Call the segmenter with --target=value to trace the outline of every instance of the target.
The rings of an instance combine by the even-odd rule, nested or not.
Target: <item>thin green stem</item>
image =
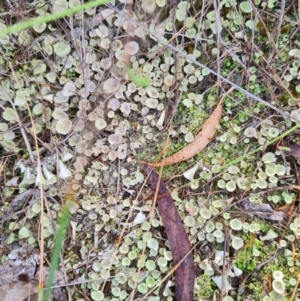
[[[102,5],[110,1],[108,0],[97,0],[95,1],[87,2],[82,5],[62,11],[56,12],[51,14],[30,19],[26,21],[21,22],[0,30],[0,38],[6,35],[19,32],[26,29],[32,28],[33,26],[40,25],[44,23],[46,23],[65,17],[76,14],[77,13],[84,10],[95,7],[99,5]]]
[[[254,150],[247,153],[241,156],[225,165],[220,168],[220,172],[221,171],[227,168],[228,166],[233,165],[250,156],[251,156],[256,153],[263,150],[266,147],[264,146],[260,146]],[[300,122],[293,127],[285,132],[281,135],[275,138],[267,143],[266,146],[268,146],[272,145],[279,140],[285,137],[297,129],[300,128]]]
[[[47,301],[50,299],[51,291],[51,287],[53,283],[55,276],[56,271],[58,267],[59,257],[60,252],[62,248],[62,244],[66,233],[67,227],[69,223],[70,215],[69,209],[67,205],[64,205],[61,210],[60,215],[58,219],[58,223],[59,227],[55,240],[54,246],[52,251],[51,264],[47,282],[45,297],[43,300],[38,300],[41,301]]]
[[[268,142],[265,146],[261,146],[252,151],[248,152],[234,160],[233,160],[226,164],[220,167],[218,171],[221,172],[229,167],[229,166],[234,165],[238,163],[243,160],[243,159],[248,158],[258,152],[263,150],[266,146],[268,146],[272,145],[279,140],[285,137],[297,129],[300,128],[300,123],[297,123],[297,124],[285,132],[281,135]],[[181,188],[185,186],[190,185],[190,182],[180,187]],[[199,178],[192,180],[194,181],[201,180],[200,176]]]

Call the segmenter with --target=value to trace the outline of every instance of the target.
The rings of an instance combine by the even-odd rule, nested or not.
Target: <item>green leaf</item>
[[[69,221],[70,219],[70,213],[68,205],[64,205],[59,215],[58,220],[58,230],[55,239],[54,247],[52,251],[51,260],[51,262],[49,274],[47,282],[46,291],[44,301],[48,301],[50,299],[51,291],[51,287],[53,283],[55,276],[56,271],[58,267],[59,257],[60,252],[62,247],[62,243],[64,239]]]
[[[22,227],[19,231],[19,237],[20,239],[27,238],[28,238],[30,234],[29,230],[25,227]]]
[[[15,121],[16,119],[15,113],[13,109],[11,108],[6,108],[3,113],[3,115],[2,115],[4,120],[9,121]]]
[[[130,80],[136,85],[142,87],[147,87],[149,84],[149,82],[147,78],[145,77],[140,77],[136,75],[135,74],[133,69],[132,68],[128,68],[127,70]]]

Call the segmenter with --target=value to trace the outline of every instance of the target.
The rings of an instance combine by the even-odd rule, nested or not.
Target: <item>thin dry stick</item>
[[[194,156],[198,153],[202,151],[211,140],[215,134],[216,130],[216,124],[218,124],[222,113],[222,103],[224,99],[228,94],[234,90],[233,86],[223,95],[217,106],[214,111],[208,119],[204,122],[194,140],[176,153],[166,158],[160,162],[152,163],[146,163],[151,166],[156,167],[174,164],[183,161],[185,161]]]
[[[43,284],[44,280],[43,273],[44,248],[44,228],[43,224],[44,216],[44,191],[43,186],[42,179],[40,179],[39,183],[41,203],[40,220],[40,249],[41,253],[40,256],[40,260],[39,287],[41,296],[41,300],[42,300],[43,292]],[[42,176],[41,161],[39,152],[39,148],[38,143],[36,137],[36,130],[30,108],[27,102],[26,103],[27,109],[32,123],[32,127],[34,135],[35,145],[37,152],[37,165],[38,171],[42,178]]]
[[[174,39],[176,39],[178,35],[182,33],[189,28],[185,25],[181,28],[181,29],[174,34],[168,41],[167,43],[171,43]],[[200,11],[195,15],[192,17],[195,18],[195,21],[191,22],[191,24],[197,23],[196,22],[196,17],[198,17],[198,15],[202,12]]]
[[[152,205],[149,215],[150,215],[149,223],[151,224],[154,217],[154,211],[156,204],[158,195],[159,187],[161,179],[163,168],[163,166],[160,167],[158,182],[157,181],[157,185],[156,190],[154,195],[154,199]],[[137,281],[135,281],[133,289],[131,295],[130,301],[133,301],[134,296],[137,285]],[[146,250],[146,243],[145,242],[142,252],[141,257],[142,259],[144,255]],[[141,266],[141,265],[140,265],[137,272],[137,280],[140,274]],[[163,160],[161,161],[164,161],[166,154],[167,148],[164,148]],[[147,239],[149,236],[150,228],[148,228],[146,234]],[[166,146],[168,143],[169,136],[167,139]],[[150,175],[150,172],[147,178],[147,180]]]
[[[289,95],[295,102],[299,107],[300,105],[298,99],[293,96],[293,95],[288,88],[282,81],[281,79],[274,70],[272,66],[270,64],[264,57],[265,56],[261,56],[259,57],[262,61],[266,62],[265,63],[268,67],[271,72],[267,73],[268,74],[269,74],[272,79],[276,82],[280,83],[280,85]],[[260,52],[261,51],[254,43],[254,48],[255,46],[256,50]]]
[[[295,286],[293,291],[292,296],[291,296],[289,301],[291,301],[295,300],[295,296],[299,286],[300,282],[300,274],[298,274],[297,282]]]
[[[117,253],[119,247],[121,243],[125,230],[133,211],[134,207],[134,205],[132,205],[130,209],[129,213],[124,226],[121,233],[120,238],[117,243],[115,252],[112,255],[109,265],[108,271],[110,271],[110,269],[113,263],[113,261]],[[143,187],[146,185],[146,180],[145,180],[136,198],[133,202],[135,204],[139,197],[142,192]],[[129,55],[130,54],[125,53],[125,61],[129,68],[129,66],[130,60]],[[107,280],[107,278],[106,278],[102,286],[101,290],[103,291]],[[127,44],[129,41],[129,34],[127,38],[126,39]],[[130,32],[130,26],[129,24],[127,31]],[[131,8],[130,6],[129,8]]]
[[[133,204],[131,207],[126,220],[124,226],[122,230],[116,246],[115,251],[112,255],[110,261],[108,269],[109,272],[110,270],[112,265],[115,257],[118,251],[118,249],[122,241],[122,237],[124,236],[124,233],[131,217],[134,207],[135,209],[135,204],[138,200],[143,190],[143,189],[147,182],[148,177],[147,177],[141,187],[134,201],[133,200]],[[108,277],[107,276],[104,280],[101,290],[103,291],[107,280],[110,278]]]
[[[198,23],[201,26],[198,26],[198,29],[197,34],[195,40],[195,44],[194,48],[195,50],[198,44],[199,39],[200,40],[201,35],[200,31],[204,29],[202,27],[201,25],[203,21],[203,18],[205,15],[204,11],[206,6],[206,0],[203,0],[202,3],[201,12],[198,13],[200,13],[200,17]],[[193,17],[196,18],[196,16]],[[197,15],[198,17],[198,14]]]
[[[275,41],[274,41],[272,36],[269,32],[266,25],[265,24],[254,3],[253,2],[252,0],[252,5],[251,5],[254,10],[256,14],[257,17],[258,15],[258,18],[262,24],[264,28],[266,31],[266,33],[270,42],[275,50],[276,50],[276,45]]]
[[[275,45],[272,49],[267,60],[268,62],[272,62],[271,61],[274,55],[275,51],[278,52],[276,45],[278,41],[281,29],[281,27],[283,20],[285,12],[286,1],[285,0],[281,0],[281,10],[280,14],[279,19],[276,26],[275,27],[271,35],[273,37]]]
[[[19,125],[24,141],[27,148],[30,159],[33,164],[35,162],[30,144],[22,123],[15,106],[13,102],[9,96],[3,88],[1,84],[0,87],[0,88],[2,92],[10,103],[14,111],[16,119]],[[13,74],[14,74],[13,68],[12,70]],[[11,65],[10,61],[9,64]],[[13,67],[11,66],[10,66],[11,68]],[[15,75],[14,76],[15,78]]]
[[[294,39],[294,36],[299,32],[298,27],[297,29],[293,31],[294,32],[290,34],[289,39],[285,44],[282,44],[282,46],[280,50],[278,52],[274,57],[273,60],[274,60],[283,52],[287,49],[288,49],[292,39]],[[286,66],[282,72],[282,78],[285,73],[286,69],[288,69],[288,66]]]
[[[184,261],[189,255],[202,241],[198,241],[195,245],[196,246],[192,247],[190,251],[174,266],[161,281],[146,294],[140,301],[146,300],[147,297],[161,285],[168,279]],[[203,227],[198,231],[202,231],[200,230],[205,227]],[[214,216],[213,221],[215,218]]]
[[[43,300],[43,284],[44,280],[43,273],[44,248],[44,229],[43,225],[44,215],[44,192],[42,180],[41,178],[39,182],[40,194],[41,201],[40,220],[40,252],[41,250],[40,259],[40,264],[39,269],[40,267],[39,278],[39,300]],[[42,177],[42,172],[40,154],[35,125],[29,105],[26,99],[25,98],[25,102],[28,112],[32,125],[33,136],[34,138],[36,151],[37,161],[38,174]],[[20,91],[21,87],[16,76],[12,67],[11,63],[9,61],[10,67],[11,69],[16,81],[19,86]]]
[[[220,45],[221,37],[220,33],[221,33],[220,15],[219,4],[220,6],[219,1],[213,0],[214,10],[215,16],[216,34],[216,38],[217,54],[217,75],[218,73],[217,82],[217,88],[218,90],[221,84],[220,79],[221,81],[220,76],[221,72],[220,71]],[[219,90],[218,91],[217,95],[219,96]]]
[[[224,246],[223,255],[222,276],[221,293],[221,301],[223,301],[223,297],[225,294],[225,276],[226,262],[227,244],[227,231],[225,226],[224,228],[224,241],[223,248]]]
[[[140,301],[143,301],[154,291],[167,279],[168,279],[177,268],[185,259],[201,242],[202,241],[198,241],[191,249],[182,259],[177,265],[173,267],[173,268],[162,280],[145,295]],[[223,215],[223,213],[227,212],[231,207],[235,206],[239,203],[243,202],[246,199],[240,199],[240,200],[236,202],[229,205],[211,219],[210,220],[211,222],[217,219],[218,217]],[[206,225],[206,223],[204,223],[199,229],[198,231],[200,232]],[[299,281],[298,285],[300,282],[300,274],[299,277]],[[261,194],[265,193],[267,192],[263,192]],[[292,299],[289,300],[292,301]]]
[[[3,156],[1,159],[2,162],[0,164],[0,176],[1,176],[4,170],[5,165],[7,164],[8,158],[8,156],[5,160],[5,162],[3,162],[4,160]]]
[[[291,128],[281,135],[268,142],[265,146],[261,146],[252,151],[251,151],[240,156],[226,164],[221,166],[219,170],[219,173],[215,176],[212,178],[214,179],[218,178],[223,172],[226,169],[231,165],[235,165],[236,164],[242,160],[248,157],[248,158],[256,153],[260,151],[263,151],[264,147],[272,145],[278,141],[279,140],[285,137],[299,128],[300,128],[300,123],[298,123],[293,127]],[[189,185],[190,185],[191,182],[187,182],[187,183],[177,188],[180,189]],[[195,180],[199,180],[202,178],[196,178],[198,179],[193,179]]]
[[[285,116],[288,114],[266,101],[253,94],[236,84],[221,75],[218,75],[218,73],[189,56],[187,54],[165,41],[154,33],[150,33],[158,40],[158,42],[177,53],[188,60],[192,63],[199,67],[203,68],[219,78],[223,81],[229,84],[237,90],[241,92],[247,96],[247,97],[251,98],[256,101],[261,103],[279,113],[280,115]],[[132,19],[130,19],[131,21],[132,22],[138,26],[142,28],[147,32],[149,33],[149,29],[148,28]],[[125,19],[129,20],[129,18],[122,13],[121,11],[114,7],[111,7],[112,9],[122,15]]]
[[[298,18],[297,22],[298,20],[297,24],[299,24],[300,18],[300,0],[298,0],[298,7],[297,5],[298,9],[298,10],[297,20]]]
[[[159,185],[161,178],[163,168],[161,167],[160,169],[158,185],[157,185],[154,197],[154,200],[149,214],[150,216],[149,223],[151,224],[152,221],[154,217],[154,210],[156,203],[158,194],[159,186]],[[130,300],[132,301],[134,297],[136,288],[137,286],[137,281],[135,281],[134,286],[132,290],[131,296]],[[125,53],[126,57],[125,58],[125,63],[126,61],[128,68],[129,66],[130,60],[129,55]],[[126,39],[126,43],[128,43],[130,39],[129,37],[130,27],[130,23],[127,30],[128,32]],[[141,257],[142,259],[144,255],[146,250],[146,244],[145,244],[142,251]],[[138,278],[141,270],[141,266],[139,266],[137,273],[137,280]],[[165,158],[166,153],[166,149],[165,147],[163,157]],[[149,228],[146,233],[146,236],[150,235],[149,234]],[[173,36],[170,40],[170,41],[176,37]],[[129,6],[129,11],[131,7],[132,6]]]
[[[140,301],[143,301],[154,291],[167,279],[171,276],[174,272],[182,263],[187,257],[202,241],[198,241],[182,259],[173,267],[163,279],[146,294]],[[221,216],[226,212],[232,207],[237,205],[239,203],[244,201],[244,199],[242,199],[238,201],[229,205],[221,211],[216,215],[212,217],[209,221],[212,222],[214,221]],[[198,230],[198,232],[202,231],[205,227],[208,221],[202,225]]]
[[[121,162],[119,161],[121,161],[118,157],[118,173],[117,182],[117,186],[116,195],[118,195],[120,188],[120,176],[121,166]]]
[[[160,167],[159,178],[156,189],[154,199],[153,206],[155,206],[157,199],[158,192],[159,188],[160,180],[161,182],[161,177],[163,166],[162,164]],[[221,102],[223,101],[226,96],[234,90],[234,88],[230,88],[222,97],[220,101]],[[176,270],[180,265],[181,264],[177,264],[175,269],[173,268],[168,274],[169,276],[171,272]],[[134,294],[134,289],[133,292],[130,300],[132,301],[133,299]],[[185,259],[190,253],[190,252],[183,258]],[[143,257],[144,251],[146,247],[145,248],[145,245],[142,254]],[[139,267],[138,274],[139,276],[140,269]],[[151,219],[152,215],[150,218],[150,222],[151,224]],[[164,159],[163,158],[162,163],[164,162]],[[135,290],[136,285],[135,284],[134,288]],[[148,229],[147,234],[149,231]],[[155,208],[153,207],[152,207],[153,209]],[[166,279],[166,278],[167,277],[163,278]],[[182,262],[181,260],[180,263]],[[165,157],[165,154],[164,155]],[[152,213],[152,210],[151,211]]]

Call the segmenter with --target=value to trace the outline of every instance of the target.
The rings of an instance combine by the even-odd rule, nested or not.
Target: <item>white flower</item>
[[[24,171],[24,176],[21,183],[19,185],[20,188],[24,188],[34,183],[35,181],[35,176],[31,173],[31,169],[28,167],[26,167]],[[22,168],[21,170],[23,171]]]
[[[146,217],[145,214],[144,214],[141,212],[139,212],[136,216],[133,222],[133,225],[141,224],[146,221]]]
[[[41,173],[41,169],[37,166],[37,174],[35,184],[36,186],[40,184],[41,183],[44,185],[46,182],[42,172]]]
[[[47,168],[45,162],[42,166],[44,176],[46,177],[46,181],[47,185],[52,185],[57,182],[57,179],[55,175],[50,172]]]
[[[196,172],[200,165],[198,162],[195,166],[189,169],[183,173],[183,176],[186,178],[191,181],[194,180],[194,176]]]
[[[69,178],[67,177],[71,177],[71,175],[72,175],[70,170],[65,166],[61,160],[58,161],[59,165],[59,178],[64,179]]]

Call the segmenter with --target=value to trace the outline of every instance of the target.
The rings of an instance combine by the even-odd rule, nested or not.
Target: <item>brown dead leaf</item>
[[[206,146],[212,139],[216,132],[217,127],[219,124],[222,113],[222,100],[221,100],[214,111],[211,115],[201,127],[201,131],[195,136],[194,140],[181,150],[171,156],[166,158],[162,161],[157,163],[147,163],[148,165],[156,167],[170,165],[176,163],[181,162],[193,157],[206,147]]]
[[[167,188],[165,184],[161,181],[159,181],[159,176],[152,168],[146,165],[145,170],[149,176],[148,181],[154,191],[159,184],[157,203],[164,227],[168,238],[169,244],[173,259],[174,265],[178,264],[185,256],[190,251],[191,247],[184,227],[179,214]],[[193,258],[193,254],[191,252],[183,261],[175,271],[175,301],[189,301],[193,300],[193,292],[195,277]]]
[[[287,145],[283,147],[290,149],[286,151],[285,150],[285,154],[289,156],[293,156],[295,158],[300,158],[300,145]]]
[[[268,204],[264,204],[254,203],[249,200],[249,198],[245,198],[242,202],[238,203],[237,206],[244,211],[248,213],[253,214],[261,218],[269,220],[278,221],[283,221],[284,217],[286,216],[286,212],[284,211],[279,211],[275,210]]]
[[[293,190],[294,189],[298,191],[300,191],[300,186],[298,185],[292,185],[290,186]]]
[[[293,212],[295,207],[295,199],[296,201],[295,197],[292,202],[284,205],[276,209],[275,208],[276,212],[283,212],[285,216],[286,217],[292,215]]]

